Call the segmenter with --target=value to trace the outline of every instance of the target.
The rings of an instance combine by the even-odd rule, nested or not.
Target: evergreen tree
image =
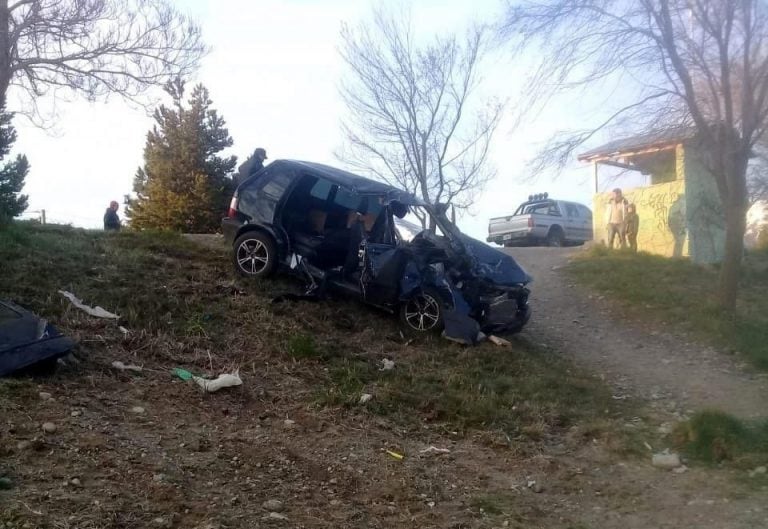
[[[21,214],[27,207],[27,196],[21,194],[25,178],[29,170],[29,164],[25,155],[19,155],[13,160],[4,164],[0,170],[0,223],[4,223]],[[13,115],[0,109],[0,162],[8,155],[17,137],[16,131],[11,122]]]
[[[208,90],[201,83],[194,88],[186,106],[183,102],[184,83],[178,80],[165,86],[173,101],[173,106],[162,105],[155,111],[154,118],[156,123],[148,134],[144,152],[144,167],[137,170],[133,186],[135,197],[126,197],[126,214],[131,220],[131,226],[136,229],[164,229],[194,233],[208,233],[218,229],[232,191],[232,181],[229,177],[236,164],[236,157],[219,158],[216,154],[233,144],[224,121],[211,106]]]

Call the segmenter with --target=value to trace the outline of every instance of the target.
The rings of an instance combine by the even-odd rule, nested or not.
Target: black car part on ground
[[[74,341],[58,332],[55,327],[36,315],[8,301],[0,301],[0,376],[11,374],[44,362],[51,362],[68,353],[74,346]]]

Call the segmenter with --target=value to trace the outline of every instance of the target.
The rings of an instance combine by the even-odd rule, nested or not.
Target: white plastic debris
[[[195,376],[192,377],[195,383],[205,391],[211,393],[215,392],[223,388],[242,385],[242,381],[239,375],[239,371],[234,373],[228,373],[220,374],[216,379],[210,380]]]
[[[653,454],[652,459],[652,465],[655,467],[665,469],[672,469],[682,466],[679,455],[675,453],[670,453],[666,450],[661,453]]]
[[[110,365],[118,370],[127,371],[142,372],[143,368],[140,366],[129,364],[127,365],[120,361],[115,361]]]
[[[421,454],[428,454],[432,453],[437,454],[446,454],[450,453],[450,450],[446,448],[439,448],[431,445],[427,448],[420,451]]]
[[[363,393],[360,397],[359,402],[360,404],[364,404],[370,401],[373,397],[373,395],[367,393]]]
[[[123,333],[123,335],[127,337],[130,333],[130,331],[126,328],[122,326],[120,326],[119,325],[118,330]]]
[[[504,347],[511,346],[511,342],[505,339],[498,337],[494,335],[488,335],[488,340],[498,346],[502,346]]]
[[[382,359],[382,367],[379,369],[382,371],[386,371],[393,370],[395,366],[395,362],[393,360],[387,359]]]
[[[86,305],[71,292],[59,290],[59,293],[70,301],[74,306],[95,317],[109,319],[119,319],[119,316],[106,310],[99,306],[93,307]]]

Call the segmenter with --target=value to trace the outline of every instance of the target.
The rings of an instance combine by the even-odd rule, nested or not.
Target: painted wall
[[[624,195],[629,202],[636,205],[640,223],[638,238],[638,250],[669,257],[675,256],[679,257],[688,255],[688,245],[685,221],[685,182],[681,180],[649,186],[623,190]],[[593,218],[595,239],[605,241],[607,237],[607,224],[606,211],[612,193],[601,193],[594,196],[593,204]]]
[[[713,263],[720,262],[723,258],[725,243],[725,219],[716,183],[703,162],[702,154],[692,145],[686,144],[681,155],[677,156],[684,166],[686,186],[686,220],[690,244],[690,258],[697,263]]]
[[[670,257],[681,257],[688,256],[697,263],[714,263],[722,260],[725,240],[725,223],[716,183],[703,162],[703,153],[697,151],[694,145],[677,145],[674,158],[667,158],[666,163],[654,168],[658,175],[653,174],[652,182],[671,180],[653,185],[623,190],[628,201],[635,204],[640,218],[640,227],[638,237],[638,250]],[[611,193],[596,194],[593,202],[595,239],[605,242],[607,234],[605,213]]]

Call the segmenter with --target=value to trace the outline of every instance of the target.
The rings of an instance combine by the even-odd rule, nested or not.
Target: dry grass
[[[582,442],[611,435],[616,418],[636,413],[630,405],[613,401],[601,383],[518,337],[510,349],[488,345],[468,349],[432,336],[406,343],[395,318],[348,300],[271,304],[274,295],[299,288],[289,278],[257,283],[234,278],[227,252],[204,248],[173,234],[141,233],[106,234],[63,227],[18,224],[0,232],[0,294],[35,311],[78,340],[77,363],[71,363],[49,378],[0,380],[0,451],[3,467],[17,489],[0,515],[0,523],[14,529],[28,523],[33,527],[136,528],[157,525],[155,518],[178,527],[204,527],[214,512],[221,527],[246,527],[262,516],[257,510],[245,520],[243,506],[256,507],[267,497],[291,497],[298,511],[290,513],[292,522],[320,527],[349,527],[374,518],[377,526],[445,527],[452,515],[439,519],[419,497],[425,483],[445,483],[454,470],[428,461],[417,468],[382,461],[379,446],[420,446],[481,438],[488,449],[503,449],[518,457],[536,452],[589,424],[602,424]],[[349,473],[339,459],[339,450],[360,454],[356,463],[371,484],[364,515],[358,507],[339,508],[339,519],[327,518],[329,471],[341,476],[333,488],[350,497],[363,498],[359,472]],[[208,396],[170,375],[174,366],[209,376],[239,368],[245,386]],[[73,308],[57,293],[59,289],[72,291],[83,300],[121,315],[120,322],[96,320]],[[473,489],[459,493],[452,489],[440,492],[457,506],[467,504]],[[390,496],[399,498],[408,516],[375,506]],[[143,373],[119,372],[109,366],[114,360],[143,365]],[[61,430],[53,437],[41,436],[40,422],[54,420]],[[61,484],[74,477],[81,479],[85,492]],[[42,404],[37,391],[53,392],[57,400]],[[383,358],[397,362],[393,371],[379,370]],[[282,429],[284,418],[297,420],[297,431]],[[31,440],[33,451],[19,451],[16,442]],[[362,392],[374,395],[368,405],[357,405]],[[137,404],[148,411],[139,415],[129,412]],[[466,483],[483,483],[469,473]],[[157,474],[167,475],[167,481],[154,481]],[[26,506],[45,514],[34,516]],[[126,337],[117,326],[130,329]]]

